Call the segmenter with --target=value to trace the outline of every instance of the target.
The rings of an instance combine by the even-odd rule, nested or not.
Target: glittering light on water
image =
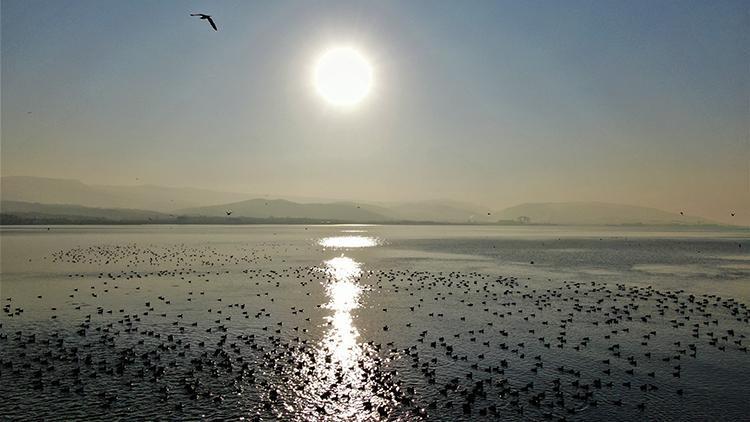
[[[383,381],[379,372],[382,361],[370,345],[359,341],[359,332],[354,323],[356,318],[351,312],[360,307],[363,288],[360,284],[360,278],[363,273],[360,263],[343,255],[325,261],[321,269],[328,277],[322,282],[328,301],[321,307],[331,310],[332,314],[325,317],[327,329],[313,353],[305,356],[310,362],[311,366],[303,382],[306,387],[301,390],[296,402],[303,420],[320,420],[322,414],[327,415],[322,419],[331,420],[364,421],[373,419],[373,412],[378,406],[393,405],[390,400],[373,392],[383,390]]]
[[[326,267],[325,272],[333,279],[333,284],[347,282],[350,284],[361,274],[360,264],[352,259],[342,255],[342,256],[331,259],[325,262]]]
[[[329,237],[323,238],[318,241],[318,244],[324,247],[337,248],[359,248],[372,247],[378,245],[378,239],[366,236],[338,236],[334,237]]]
[[[332,327],[324,340],[334,352],[339,361],[349,363],[354,362],[361,352],[356,341],[359,334],[352,322],[351,311],[359,307],[359,298],[363,289],[357,284],[357,279],[361,274],[360,263],[342,255],[325,262],[326,267],[325,272],[331,276],[331,280],[326,284],[325,288],[329,301],[325,307],[334,311],[333,315],[327,318]]]

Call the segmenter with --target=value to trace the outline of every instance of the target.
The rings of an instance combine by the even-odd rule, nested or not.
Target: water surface
[[[509,419],[612,419],[709,420],[746,418],[750,361],[747,350],[750,261],[747,230],[717,231],[607,228],[440,226],[202,226],[0,227],[2,323],[0,345],[0,417],[13,420],[68,419],[253,419],[350,420],[435,418],[444,420]]]

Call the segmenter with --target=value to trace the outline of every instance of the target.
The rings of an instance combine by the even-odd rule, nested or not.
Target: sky
[[[599,201],[648,206],[750,225],[750,3],[746,1],[512,1],[482,2],[428,1],[391,2],[276,1],[270,2],[220,1],[2,0],[1,7],[1,115],[0,173],[74,179],[93,184],[155,184],[263,194],[375,201],[446,199],[472,202],[497,209],[526,202]],[[330,106],[316,93],[311,77],[316,59],[330,47],[353,46],[373,65],[373,91],[362,103],[346,111]],[[219,27],[218,33],[189,13],[210,13]]]

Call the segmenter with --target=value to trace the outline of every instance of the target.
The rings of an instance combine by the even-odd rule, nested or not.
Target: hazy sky
[[[497,208],[524,202],[594,200],[645,205],[730,221],[750,223],[750,1],[660,1],[368,2],[126,1],[2,0],[2,175],[30,175],[78,179],[88,183],[190,186],[264,194],[376,200],[445,198],[470,201]],[[353,110],[342,112],[325,104],[310,85],[313,62],[328,46],[353,45],[374,64],[374,93]],[[192,11],[213,14],[220,30],[214,33],[206,22],[189,16]],[[728,219],[729,210],[739,213],[735,220]]]

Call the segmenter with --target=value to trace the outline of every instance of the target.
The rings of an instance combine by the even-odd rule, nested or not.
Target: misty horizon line
[[[94,217],[116,221],[164,221],[182,216],[192,219],[203,217],[219,221],[236,221],[242,217],[250,222],[275,221],[281,219],[362,223],[414,222],[459,223],[502,223],[515,222],[537,224],[587,225],[724,225],[743,227],[741,219],[727,221],[703,216],[695,213],[668,211],[658,207],[594,200],[520,202],[504,207],[488,207],[468,201],[432,198],[395,201],[361,200],[349,198],[314,198],[289,195],[240,193],[186,186],[176,187],[153,184],[111,185],[88,184],[80,180],[30,176],[3,176],[0,194],[3,204],[1,211],[10,222],[9,216],[15,215],[18,221],[48,220],[52,217],[87,219]]]
[[[306,195],[279,193],[262,193],[229,189],[225,190],[220,187],[160,184],[152,182],[127,184],[95,183],[75,178],[26,175],[1,175],[0,179],[21,178],[80,183],[84,186],[106,188],[152,188],[201,191],[219,194],[236,195],[246,195],[246,199],[230,202],[223,202],[212,204],[204,204],[204,206],[218,206],[257,199],[274,200],[285,200],[290,202],[303,201],[310,201],[304,203],[319,203],[323,204],[346,203],[355,203],[375,205],[389,205],[431,203],[452,203],[456,205],[460,205],[476,207],[476,211],[485,210],[493,213],[517,206],[544,204],[590,204],[648,208],[655,210],[673,213],[680,212],[645,203],[615,202],[597,199],[546,200],[542,199],[518,202],[502,205],[486,205],[482,203],[465,199],[458,199],[438,196],[428,197],[415,197],[408,199],[364,199],[353,196],[331,196],[310,194]],[[716,220],[710,217],[693,212],[684,214],[685,217],[696,217],[708,220]],[[37,202],[43,204],[80,205],[74,202],[65,203]],[[143,208],[101,207],[93,207],[100,208],[147,210]],[[2,189],[0,189],[0,199],[5,200]],[[177,207],[175,211],[190,207]],[[722,224],[727,224],[719,221],[715,221]]]

